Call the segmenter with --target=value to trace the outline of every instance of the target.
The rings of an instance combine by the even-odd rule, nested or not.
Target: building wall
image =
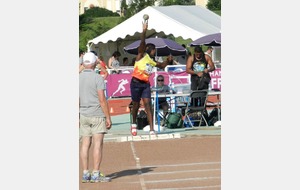
[[[92,4],[96,7],[104,8],[109,10],[113,12],[118,12],[120,15],[121,5],[121,0],[79,0],[79,14],[83,14],[86,8],[87,10],[90,6]]]
[[[198,6],[201,6],[206,8],[206,4],[208,3],[208,0],[195,0],[195,4]]]
[[[121,14],[121,1],[123,0],[79,0],[79,14],[83,14],[86,6],[86,9],[89,8],[92,3],[95,7],[105,8],[113,12],[119,12],[117,13]],[[206,9],[206,3],[207,5],[208,0],[195,0],[195,5],[205,7]],[[131,4],[131,0],[126,0],[127,4]],[[157,2],[156,4],[155,2],[155,6],[158,6]]]

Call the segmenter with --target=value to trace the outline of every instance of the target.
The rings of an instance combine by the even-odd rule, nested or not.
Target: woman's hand
[[[201,72],[197,72],[197,75],[200,77],[202,77],[204,72],[205,71]]]

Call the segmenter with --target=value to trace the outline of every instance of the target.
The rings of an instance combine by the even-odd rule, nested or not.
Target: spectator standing
[[[194,54],[188,57],[187,63],[186,66],[186,72],[190,74],[191,74],[191,90],[199,90],[208,89],[210,81],[210,77],[209,72],[215,71],[215,67],[213,62],[210,56],[205,54],[200,46],[196,46],[194,49]]]
[[[100,172],[100,165],[102,160],[103,154],[103,142],[104,136],[111,127],[111,118],[109,113],[108,104],[106,100],[105,92],[104,78],[94,72],[96,64],[97,58],[94,53],[90,52],[83,55],[83,64],[85,68],[79,75],[79,96],[80,128],[79,132],[81,139],[80,157],[81,159],[83,170],[82,182],[107,182],[111,181],[111,178],[105,177],[103,173]],[[88,168],[89,158],[89,151],[92,143],[93,145],[92,153],[93,159],[93,169],[91,174]]]
[[[98,62],[99,62],[98,68],[99,66],[100,70],[100,74],[104,79],[105,81],[108,76],[107,66],[105,62],[104,63],[104,59],[102,55],[100,55],[99,58]]]
[[[210,45],[207,49],[207,52],[206,50],[205,54],[210,56],[211,57],[212,57],[212,53],[213,49]]]
[[[108,74],[106,67],[106,64],[101,61],[101,59],[100,59],[95,51],[89,51],[91,52],[95,55],[97,59],[96,64],[96,65],[95,69],[94,69],[96,73],[101,75],[104,79],[105,80],[107,78]],[[103,60],[103,57],[102,58]]]

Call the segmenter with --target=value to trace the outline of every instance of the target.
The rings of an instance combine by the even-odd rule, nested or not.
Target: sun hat
[[[86,53],[85,53],[83,57],[83,64],[87,65],[92,64],[94,64],[95,63],[97,59],[94,53],[90,52]]]

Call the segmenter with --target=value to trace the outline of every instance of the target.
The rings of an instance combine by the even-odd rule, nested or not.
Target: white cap
[[[97,58],[94,53],[90,52],[86,53],[85,53],[83,57],[83,64],[87,65],[92,64],[94,64],[96,62]]]

